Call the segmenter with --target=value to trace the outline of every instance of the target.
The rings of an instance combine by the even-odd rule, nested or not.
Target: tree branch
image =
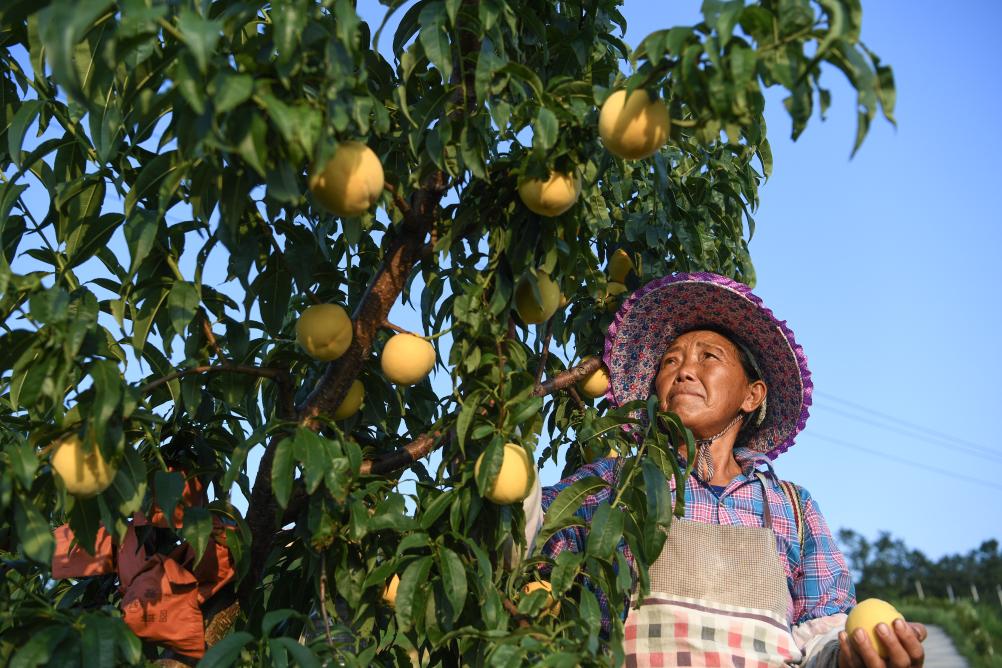
[[[360,475],[380,475],[393,472],[407,466],[431,453],[439,443],[448,440],[442,438],[443,432],[438,430],[423,434],[400,449],[371,460],[363,460],[360,470]]]
[[[260,367],[249,365],[222,364],[218,365],[204,365],[178,371],[167,375],[144,385],[139,390],[141,394],[148,394],[159,387],[171,381],[184,376],[199,374],[206,374],[224,372],[230,372],[267,378],[278,381],[286,372],[282,369],[267,367]]]
[[[533,396],[544,396],[564,389],[571,388],[590,374],[600,368],[602,361],[599,357],[593,357],[563,372],[541,384],[536,386],[533,392]]]
[[[420,188],[412,193],[409,208],[397,233],[389,240],[383,262],[353,313],[353,340],[347,351],[338,359],[328,364],[321,378],[297,415],[300,426],[319,431],[322,423],[321,415],[330,415],[341,402],[369,356],[376,335],[402,291],[410,273],[421,258],[425,240],[439,214],[439,205],[448,188],[448,175],[442,171],[433,171],[423,180]],[[248,506],[247,520],[252,536],[250,572],[241,585],[241,597],[249,602],[251,594],[259,582],[275,539],[275,523],[279,515],[271,484],[271,471],[276,448],[282,436],[278,434],[271,439],[261,459]],[[452,100],[457,106],[450,114],[457,116],[474,111],[476,102],[474,83],[475,67],[455,67],[451,84],[457,84]],[[370,464],[369,471],[398,468],[395,457],[412,462],[419,452],[432,450],[436,437],[428,436],[385,458],[387,463],[377,466]],[[460,62],[480,52],[480,44],[474,32],[457,27],[459,38],[457,58]],[[475,7],[475,0],[464,0],[464,9],[471,12]],[[460,70],[467,74],[461,81]]]

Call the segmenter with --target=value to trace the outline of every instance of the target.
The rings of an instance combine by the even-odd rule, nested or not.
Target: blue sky
[[[817,391],[811,419],[795,447],[775,462],[778,474],[811,490],[833,529],[847,526],[871,538],[884,529],[934,558],[971,549],[1002,534],[1002,449],[995,440],[994,424],[1002,412],[995,392],[1002,374],[997,335],[1002,304],[995,287],[995,254],[1002,246],[1002,233],[993,204],[1002,142],[997,131],[1001,79],[995,70],[995,28],[1002,17],[1002,5],[992,2],[941,3],[929,1],[865,0],[863,38],[894,69],[898,88],[897,129],[878,118],[858,155],[849,160],[855,129],[855,97],[838,71],[826,71],[825,82],[834,92],[827,122],[815,118],[797,143],[788,140],[790,124],[779,95],[770,96],[768,115],[776,172],[763,188],[751,250],[758,275],[757,292],[780,317],[788,320],[809,357]],[[635,46],[649,31],[699,20],[699,1],[668,3],[638,0],[626,3],[627,42]],[[222,256],[215,256],[205,281],[239,298],[237,285],[222,286]],[[385,10],[373,0],[363,0],[358,9],[374,28]],[[399,307],[390,315],[394,322],[417,329],[416,319]],[[36,212],[45,205],[37,188],[27,195]],[[544,484],[555,482],[558,470],[550,465],[541,473]],[[448,393],[447,374],[439,372],[435,388]],[[193,258],[187,257],[181,266],[189,276]]]

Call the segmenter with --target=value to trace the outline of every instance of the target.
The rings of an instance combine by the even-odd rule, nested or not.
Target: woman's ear
[[[746,413],[752,413],[760,407],[766,398],[767,392],[767,385],[761,380],[756,380],[749,383],[745,399],[741,406],[741,410]]]

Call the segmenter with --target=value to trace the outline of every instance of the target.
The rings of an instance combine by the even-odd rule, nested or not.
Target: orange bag
[[[236,573],[229,548],[226,545],[225,528],[214,532],[202,560],[194,570],[194,574],[199,583],[199,602],[203,603],[234,579]],[[213,518],[218,528],[224,526],[217,519]]]
[[[198,583],[195,577],[172,558],[157,554],[148,559],[148,566],[133,579],[126,590],[121,603],[125,622],[137,636],[145,640],[166,645],[179,653],[192,658],[199,658],[205,653],[205,645],[203,619],[198,600]]]
[[[103,526],[98,529],[95,545],[95,554],[91,555],[81,546],[73,543],[75,535],[67,523],[54,530],[56,547],[52,559],[52,579],[77,578],[113,573],[115,569],[114,563],[112,537]]]
[[[118,551],[118,563],[119,587],[122,592],[128,589],[134,579],[144,570],[152,566],[146,550],[138,541],[135,525],[128,527],[124,540]]]

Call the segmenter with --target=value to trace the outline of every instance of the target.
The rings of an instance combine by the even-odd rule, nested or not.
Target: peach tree
[[[622,621],[603,629],[596,590],[618,603],[646,585],[645,566],[656,559],[677,504],[665,480],[685,475],[673,453],[692,439],[667,415],[668,432],[623,431],[635,406],[612,408],[577,391],[577,382],[598,369],[603,333],[625,291],[673,270],[710,270],[755,283],[748,247],[760,186],[773,168],[764,115],[766,88],[781,89],[795,138],[831,101],[821,73],[839,70],[857,93],[858,147],[877,112],[893,119],[893,74],[861,41],[859,0],[704,0],[695,26],[646,26],[635,50],[624,41],[627,27],[618,0],[383,0],[381,23],[366,23],[351,0],[5,0],[0,7],[0,513],[0,660],[11,665],[193,664],[198,655],[124,622],[129,535],[161,566],[186,549],[185,572],[196,572],[220,544],[233,571],[217,589],[197,591],[206,665],[454,665],[601,665],[622,660]],[[578,483],[551,506],[533,551],[526,545],[522,504],[489,501],[508,443],[521,447],[537,467],[550,460],[570,471],[611,449],[622,457],[623,472],[610,504],[592,522],[586,549],[551,562],[539,548],[555,531],[577,525],[580,500],[605,484],[594,478]],[[437,373],[411,384],[391,383],[380,364],[394,306],[414,313],[413,329],[437,350]],[[654,104],[655,146],[641,158],[599,134],[600,108],[619,91]],[[365,173],[366,207],[333,213],[317,176],[349,146],[373,152],[383,176]],[[321,362],[296,343],[296,323],[308,306],[342,306],[351,341],[336,358]],[[116,552],[109,573],[54,579],[55,529],[65,524],[88,555],[109,540]],[[544,185],[558,176],[563,201],[545,203]],[[359,411],[342,410],[351,390],[365,395]],[[553,591],[526,594],[525,585],[545,578]],[[354,174],[333,170],[326,182],[339,188]],[[618,548],[625,543],[637,558],[632,574]]]

